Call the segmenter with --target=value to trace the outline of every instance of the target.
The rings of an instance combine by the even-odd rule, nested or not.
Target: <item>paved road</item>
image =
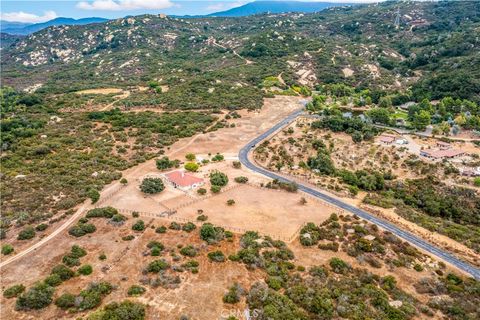
[[[365,211],[315,189],[309,187],[299,183],[298,189],[304,192],[336,206],[360,217],[367,221],[371,222],[405,240],[431,254],[453,265],[469,274],[480,281],[480,269],[477,268],[457,258],[446,251],[435,246],[389,222],[372,215]],[[254,139],[240,150],[239,155],[239,159],[244,166],[253,171],[264,175],[270,178],[285,182],[291,181],[272,172],[257,166],[249,160],[248,156],[255,146],[260,143],[269,136],[278,130],[284,127],[296,119],[304,110],[297,110],[278,123],[270,129]]]

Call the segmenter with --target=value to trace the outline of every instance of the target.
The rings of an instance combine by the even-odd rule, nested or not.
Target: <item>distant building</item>
[[[446,142],[441,141],[437,141],[437,147],[438,147],[442,150],[446,150],[452,148],[451,144],[450,144]]]
[[[174,187],[185,191],[197,188],[204,184],[204,180],[184,171],[180,170],[178,170],[167,173],[164,175],[167,181]]]
[[[462,156],[466,154],[463,150],[457,149],[453,149],[449,148],[451,149],[440,149],[434,150],[436,149],[430,149],[422,150],[420,151],[420,155],[428,158],[437,160],[444,159],[450,159]]]
[[[397,138],[393,135],[387,134],[383,134],[379,136],[378,141],[385,144],[392,144],[396,139]]]
[[[480,176],[480,167],[472,168],[465,167],[460,170],[460,173],[465,176],[472,176],[472,177],[476,176]]]

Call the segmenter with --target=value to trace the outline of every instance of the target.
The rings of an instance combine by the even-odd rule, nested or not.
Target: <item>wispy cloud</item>
[[[227,10],[232,8],[241,6],[251,1],[238,1],[236,2],[221,2],[217,4],[213,4],[206,7],[206,9],[210,11],[214,11]]]
[[[21,11],[17,12],[2,13],[0,15],[1,20],[13,22],[34,23],[38,23],[47,21],[53,19],[57,17],[57,14],[53,11],[45,11],[43,15],[39,15],[28,13]]]
[[[168,8],[173,6],[173,3],[169,0],[96,0],[92,1],[82,1],[77,3],[76,7],[80,9],[87,10],[110,11],[132,10],[147,9],[151,10]]]

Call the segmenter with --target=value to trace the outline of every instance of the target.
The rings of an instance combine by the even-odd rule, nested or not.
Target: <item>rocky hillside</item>
[[[477,36],[480,25],[480,2],[457,2],[425,3],[413,3],[368,5],[327,9],[317,14],[296,14],[262,15],[239,18],[217,18],[183,19],[152,15],[146,15],[114,20],[94,25],[52,27],[33,34],[6,48],[2,57],[3,83],[22,89],[34,86],[44,92],[62,92],[108,85],[121,86],[144,85],[152,79],[176,89],[182,94],[188,86],[191,95],[200,99],[204,91],[218,84],[227,104],[229,88],[242,88],[249,92],[258,94],[258,87],[265,77],[281,74],[285,83],[312,86],[319,83],[342,82],[362,88],[402,91],[412,86],[417,99],[429,95],[433,98],[450,95],[479,100],[480,85],[479,40]],[[394,25],[397,7],[400,13],[400,25]]]

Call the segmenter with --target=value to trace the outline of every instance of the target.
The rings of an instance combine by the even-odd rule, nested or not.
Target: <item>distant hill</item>
[[[1,32],[4,33],[20,35],[27,35],[38,31],[51,26],[64,25],[84,25],[92,23],[99,23],[107,21],[109,19],[94,17],[78,19],[68,18],[59,17],[42,23],[32,24],[13,23],[11,22],[1,21]]]
[[[288,1],[256,1],[224,11],[214,13],[207,15],[213,17],[237,17],[265,13],[276,13],[299,12],[306,13],[317,12],[329,7],[337,6],[352,5],[352,3],[341,3],[319,2],[310,2]]]

